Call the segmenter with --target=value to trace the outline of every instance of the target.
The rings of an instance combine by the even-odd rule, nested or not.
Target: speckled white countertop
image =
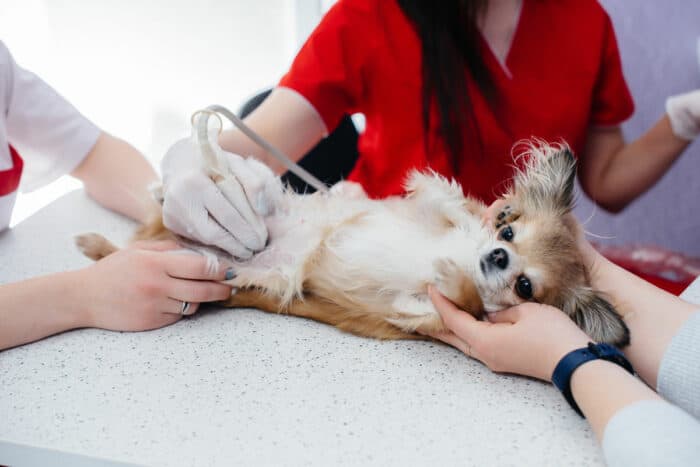
[[[145,333],[120,333],[90,329],[73,331],[0,353],[0,465],[121,465],[125,463],[162,466],[259,465],[421,465],[538,466],[603,465],[600,449],[586,422],[576,415],[551,385],[522,377],[498,376],[449,347],[429,342],[381,342],[344,334],[331,327],[303,319],[248,310],[211,309],[169,327]],[[95,230],[123,243],[134,225],[100,208],[78,190],[59,200],[10,231],[0,234],[0,283],[88,264],[73,246],[72,235]]]

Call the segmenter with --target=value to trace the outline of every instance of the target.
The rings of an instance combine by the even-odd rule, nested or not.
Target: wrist
[[[591,339],[586,334],[581,331],[580,336],[576,336],[565,340],[561,340],[557,345],[553,347],[550,356],[549,363],[546,368],[542,379],[546,381],[552,382],[552,376],[557,366],[565,356],[571,352],[586,346]]]
[[[604,361],[619,366],[631,374],[635,374],[632,366],[620,351],[612,345],[602,343],[597,345],[590,341],[587,346],[572,351],[566,354],[559,362],[556,366],[552,375],[552,382],[562,393],[564,397],[570,405],[579,415],[584,416],[573,395],[572,388],[573,375],[583,366],[595,361]]]
[[[93,327],[93,319],[91,311],[93,301],[88,293],[96,291],[94,287],[89,284],[90,272],[91,266],[86,268],[64,272],[62,277],[63,285],[62,289],[64,294],[65,302],[64,312],[66,321],[70,329],[76,328]]]

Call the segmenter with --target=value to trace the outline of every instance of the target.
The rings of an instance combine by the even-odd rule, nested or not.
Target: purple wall
[[[622,125],[627,141],[637,138],[655,123],[664,111],[665,98],[669,95],[700,88],[700,65],[698,59],[697,43],[700,38],[700,0],[600,0],[609,13],[614,24],[620,48],[625,75],[635,101],[636,110],[632,118]],[[655,243],[674,250],[700,257],[700,140],[696,140],[677,161],[668,173],[651,189],[619,215],[610,215],[595,206],[581,194],[576,213],[582,221],[594,216],[586,226],[586,231],[615,238],[605,241],[612,243]]]

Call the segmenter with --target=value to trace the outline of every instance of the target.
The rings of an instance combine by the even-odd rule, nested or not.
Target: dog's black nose
[[[500,269],[506,269],[509,261],[507,252],[502,248],[498,248],[489,253],[487,260],[490,264],[494,265]]]

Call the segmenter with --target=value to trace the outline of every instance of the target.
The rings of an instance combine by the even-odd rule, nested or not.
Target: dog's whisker
[[[589,215],[585,220],[581,221],[581,226],[585,226],[592,221],[597,212],[597,205],[593,204],[591,211]]]
[[[606,240],[611,240],[617,238],[617,236],[613,235],[603,235],[597,234],[584,230],[584,234],[588,236],[590,236],[597,239]]]

